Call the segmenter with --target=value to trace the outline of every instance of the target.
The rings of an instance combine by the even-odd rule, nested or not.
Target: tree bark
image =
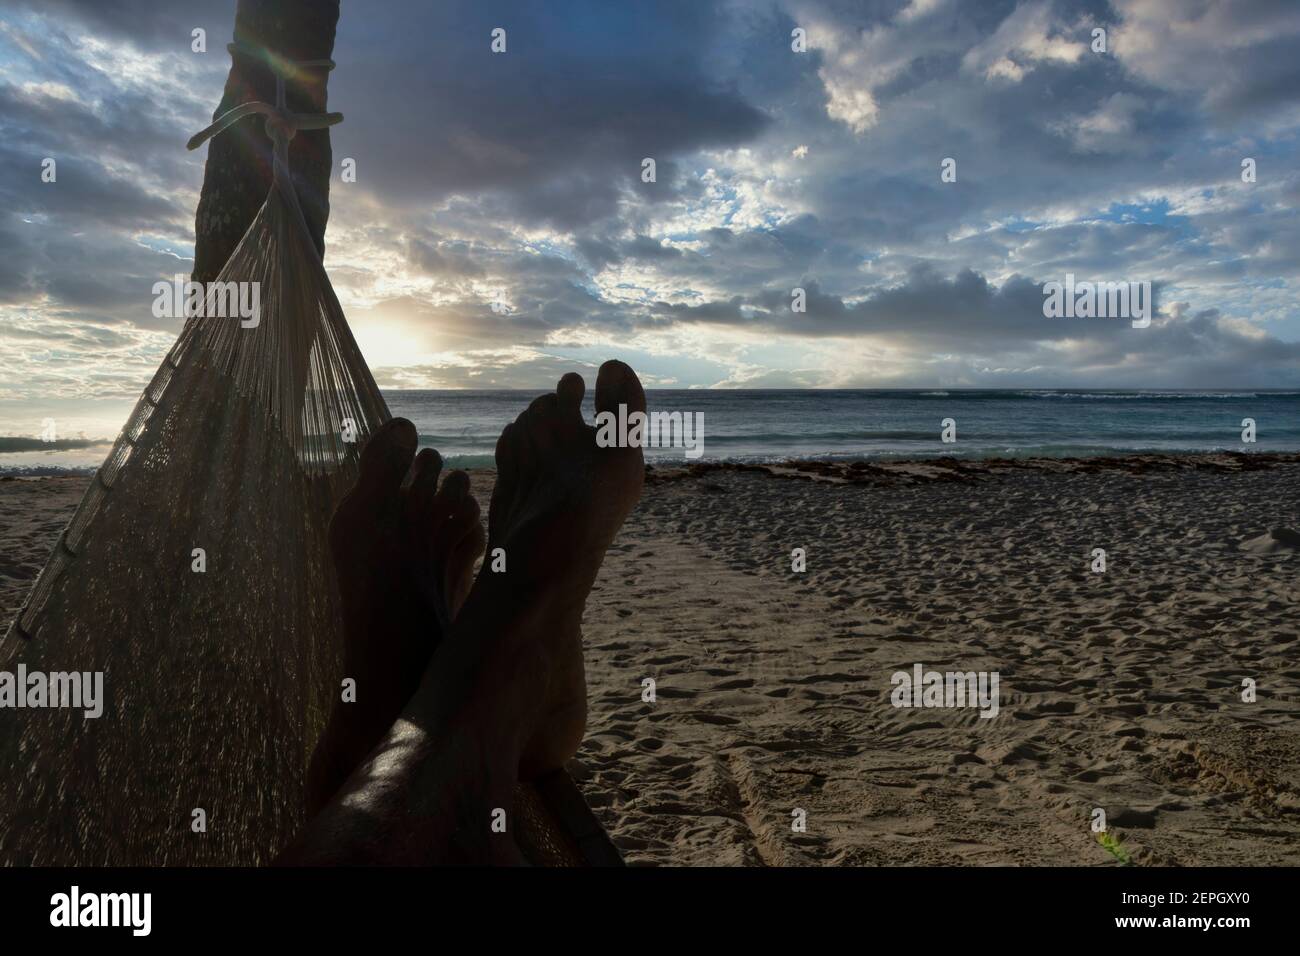
[[[266,197],[271,183],[271,142],[265,132],[262,116],[246,117],[209,141],[204,180],[196,213],[194,281],[207,282],[215,278],[246,231]],[[234,34],[236,43],[265,50],[288,60],[326,59],[332,56],[340,0],[238,0]],[[333,159],[328,129],[300,131],[289,144],[289,160],[294,186],[310,232],[320,254],[324,255],[324,235],[329,212],[329,181]],[[259,100],[274,105],[276,94],[275,75],[268,66],[239,51],[234,54],[223,97],[213,119],[246,102]],[[326,112],[328,70],[310,67],[286,79],[286,103],[293,112]]]

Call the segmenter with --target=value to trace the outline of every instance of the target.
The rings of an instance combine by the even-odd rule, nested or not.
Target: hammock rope
[[[0,646],[0,667],[104,674],[103,717],[87,720],[80,709],[48,708],[7,710],[0,731],[0,863],[54,865],[255,864],[268,862],[305,822],[304,773],[342,675],[342,631],[327,537],[329,517],[355,479],[360,448],[390,413],[354,340],[305,221],[290,175],[287,146],[298,130],[327,128],[343,120],[340,113],[296,114],[286,106],[285,77],[303,69],[331,68],[332,61],[287,61],[232,43],[230,53],[256,55],[276,72],[276,104],[246,103],[225,113],[189,142],[191,150],[250,116],[263,115],[272,146],[273,179],[265,202],[203,299],[202,314],[188,314],[181,332],[139,400]],[[221,287],[244,282],[259,290],[260,320],[251,326],[213,311]],[[191,826],[201,808],[207,829]]]

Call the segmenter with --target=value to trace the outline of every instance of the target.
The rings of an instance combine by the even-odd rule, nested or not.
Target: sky
[[[1300,149],[1300,4],[1292,0],[755,0],[342,2],[328,104],[346,118],[332,133],[335,164],[325,266],[381,388],[550,387],[565,370],[590,370],[610,356],[630,361],[649,385],[667,387],[1283,388],[1300,386]],[[152,317],[153,283],[189,271],[205,150],[187,153],[184,141],[211,121],[228,69],[235,0],[0,0],[0,414],[72,400],[130,404],[179,333],[179,320]],[[1071,275],[1091,281],[1150,281],[1159,309],[1148,329],[1115,319],[1045,317],[1043,285]],[[58,182],[41,183],[42,158],[57,158]],[[190,50],[195,27],[208,31],[208,53]],[[491,51],[491,31],[506,30],[506,52]],[[355,160],[356,182],[341,182],[342,160]],[[793,289],[804,289],[806,312],[792,310]],[[655,159],[655,182],[642,181],[644,159]],[[1242,182],[1245,158],[1254,159],[1256,181]],[[955,182],[940,176],[945,158],[955,160]],[[1105,30],[1106,52],[1094,51],[1094,29]]]

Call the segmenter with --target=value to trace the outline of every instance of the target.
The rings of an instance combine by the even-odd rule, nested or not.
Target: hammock
[[[251,112],[265,112],[276,147],[269,195],[216,281],[260,284],[260,321],[248,328],[239,318],[192,317],[149,383],[0,647],[0,667],[52,671],[103,671],[105,706],[101,718],[87,721],[78,709],[7,710],[0,745],[0,861],[57,865],[252,864],[267,862],[303,824],[305,766],[340,684],[342,638],[326,535],[333,508],[355,479],[360,446],[390,414],[354,341],[307,228],[287,170],[287,144],[295,129],[331,124],[342,116],[300,117],[284,111],[282,78],[278,107],[247,103],[196,138],[198,142]],[[206,571],[196,572],[194,548],[204,550]],[[197,808],[206,815],[206,832],[197,832]]]
[[[334,66],[330,60],[275,63],[278,104],[249,103],[233,109],[189,142],[191,150],[245,116],[262,113],[275,146],[270,194],[214,283],[259,283],[261,309],[256,324],[235,318],[191,317],[143,394],[0,646],[0,670],[103,672],[103,714],[86,720],[80,708],[7,709],[0,734],[0,863],[12,865],[255,865],[271,861],[305,823],[305,769],[341,683],[343,638],[326,532],[334,507],[355,481],[360,448],[390,413],[354,341],[304,220],[287,165],[287,144],[296,131],[341,122],[341,114],[305,115],[287,112],[283,69]],[[516,791],[516,838],[532,863],[621,865],[621,859],[566,772],[560,771]],[[211,317],[218,302],[210,291],[203,312]],[[206,570],[196,571],[195,549],[202,549]]]

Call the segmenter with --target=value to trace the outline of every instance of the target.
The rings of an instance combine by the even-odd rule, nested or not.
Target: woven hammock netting
[[[306,764],[340,688],[343,643],[326,531],[333,508],[355,479],[360,448],[389,412],[357,347],[277,156],[275,181],[263,206],[216,281],[260,283],[260,322],[245,328],[239,318],[191,317],[142,396],[32,590],[28,603],[0,645],[0,669],[103,673],[103,715],[95,720],[72,708],[9,709],[0,732],[0,863],[52,865],[258,864],[268,862],[303,825]],[[194,571],[194,548],[205,553],[206,571]],[[207,832],[197,832],[198,809],[204,810]]]

